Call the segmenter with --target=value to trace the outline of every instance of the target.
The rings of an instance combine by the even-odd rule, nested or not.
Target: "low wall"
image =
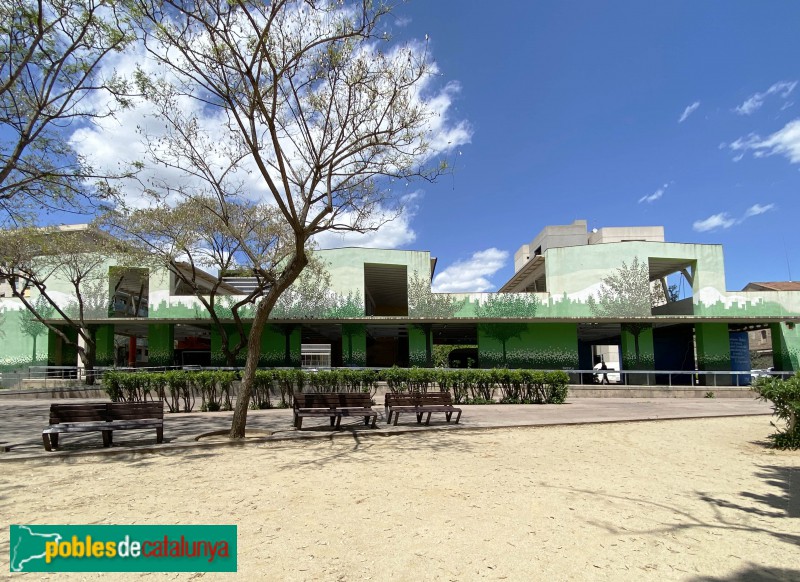
[[[0,390],[0,401],[4,400],[23,399],[69,399],[74,398],[97,399],[109,399],[102,387],[86,386],[64,387],[56,387],[29,389],[4,389]]]
[[[702,398],[711,393],[714,398],[748,398],[753,399],[759,396],[747,387],[680,387],[626,386],[622,387],[612,386],[569,386],[568,398]]]

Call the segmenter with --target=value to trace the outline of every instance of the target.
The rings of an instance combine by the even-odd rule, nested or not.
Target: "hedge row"
[[[271,393],[280,393],[279,407],[289,407],[293,391],[334,392],[368,392],[374,397],[379,380],[385,382],[392,392],[425,392],[434,390],[451,392],[456,403],[471,404],[484,404],[493,403],[498,392],[502,403],[563,403],[567,395],[569,376],[563,371],[508,370],[504,369],[482,370],[469,369],[455,370],[420,368],[392,368],[383,370],[342,369],[311,372],[298,369],[261,370],[256,372],[251,402],[251,408],[272,408]],[[192,411],[199,393],[202,411],[231,410],[231,390],[240,373],[233,371],[174,371],[154,373],[107,371],[103,377],[103,387],[113,401],[141,401],[157,397],[165,400],[171,412]]]
[[[784,380],[776,377],[760,377],[752,387],[760,396],[763,401],[772,401],[775,414],[778,418],[786,423],[785,428],[770,436],[777,448],[788,449],[800,449],[800,405],[800,372],[794,376]]]

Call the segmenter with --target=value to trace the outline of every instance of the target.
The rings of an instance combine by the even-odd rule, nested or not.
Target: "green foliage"
[[[760,377],[752,387],[759,395],[761,400],[772,402],[775,415],[785,423],[785,427],[781,428],[774,424],[778,432],[770,436],[777,448],[788,449],[800,449],[800,425],[797,420],[800,415],[800,372],[794,376],[784,380],[776,377]]]
[[[561,371],[546,371],[495,369],[491,370],[469,369],[450,370],[440,369],[412,368],[406,369],[394,367],[380,371],[380,377],[392,392],[426,392],[437,386],[440,391],[451,392],[456,403],[483,403],[494,402],[497,389],[501,391],[501,402],[514,403],[563,403],[567,397],[569,378],[568,373]]]
[[[273,385],[277,379],[278,371],[268,370],[257,370],[254,377],[254,382],[250,405],[250,409],[267,409],[272,408],[271,396],[271,392]],[[286,399],[285,390],[281,389],[281,403],[285,405]]]
[[[715,398],[715,394],[713,391],[709,391],[705,393],[704,398],[711,399]]]

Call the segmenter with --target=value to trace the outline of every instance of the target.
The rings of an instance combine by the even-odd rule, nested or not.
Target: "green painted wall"
[[[800,370],[800,327],[794,324],[791,329],[785,324],[771,324],[771,332],[773,352],[773,364],[776,369],[780,371],[796,371]]]
[[[703,323],[695,325],[695,332],[698,369],[711,371],[718,370],[731,370],[730,341],[728,325],[724,323]]]
[[[342,357],[344,366],[366,366],[366,326],[362,324],[342,324]]]
[[[344,295],[357,291],[364,297],[364,263],[370,263],[393,265],[405,265],[407,269],[407,275],[410,279],[416,271],[420,277],[430,279],[430,253],[426,251],[413,251],[354,248],[341,248],[315,251],[315,256],[328,263],[331,277],[331,290],[336,293]]]
[[[408,326],[409,356],[409,365],[419,367],[426,367],[427,361],[426,332],[418,326]],[[432,339],[430,330],[428,330],[429,341],[432,347]]]
[[[114,325],[99,325],[94,330],[94,334],[96,347],[95,358],[95,362],[97,366],[113,366],[115,358],[114,329]],[[152,355],[152,347],[150,352]]]
[[[216,328],[212,328],[210,338],[211,342],[211,366],[227,366],[228,364],[222,349],[222,336]],[[238,343],[239,339],[239,335],[234,325],[225,326],[225,330],[228,336],[228,345],[232,347]],[[239,354],[236,361],[236,365],[243,366],[246,360],[246,347]],[[249,332],[248,326],[245,326],[245,333]]]
[[[653,331],[651,327],[640,328],[638,330],[634,327],[627,327],[623,326],[621,333],[621,343],[622,365],[623,369],[634,370],[649,370],[654,369],[655,358],[654,351]],[[638,332],[638,356],[637,353],[637,330]]]
[[[153,367],[164,366],[172,366],[174,363],[174,325],[168,324],[148,324],[148,365]]]
[[[483,368],[501,367],[518,368],[557,369],[578,366],[579,359],[578,352],[577,325],[566,323],[494,323],[477,325],[478,336],[479,366]]]
[[[301,329],[299,325],[266,325],[261,337],[261,354],[260,365],[271,367],[301,367]]]
[[[0,370],[35,365],[46,365],[48,357],[48,330],[44,325],[34,321],[27,310],[17,300],[0,299]]]

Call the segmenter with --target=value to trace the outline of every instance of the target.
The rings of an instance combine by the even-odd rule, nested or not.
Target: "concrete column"
[[[155,367],[174,365],[174,324],[148,324],[148,366]]]
[[[731,371],[730,339],[727,323],[697,323],[695,327],[695,335],[698,369],[709,371]],[[726,375],[717,375],[716,379],[709,377],[700,377],[701,384],[708,385],[730,385],[730,377]]]

